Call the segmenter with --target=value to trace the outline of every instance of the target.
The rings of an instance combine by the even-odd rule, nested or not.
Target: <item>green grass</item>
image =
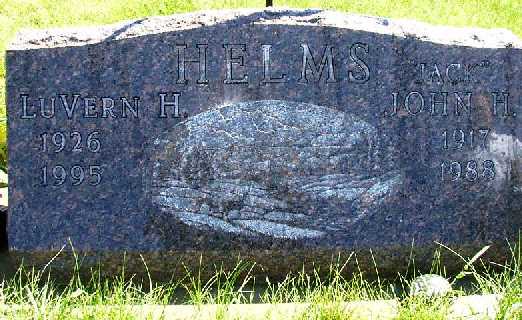
[[[288,303],[309,303],[306,308],[294,315],[293,319],[348,319],[340,303],[348,301],[393,299],[400,302],[396,319],[426,320],[431,319],[447,319],[448,314],[453,298],[468,293],[476,294],[495,293],[503,296],[498,319],[502,319],[509,308],[516,302],[522,302],[522,258],[520,245],[512,250],[512,260],[501,266],[501,272],[492,272],[491,267],[499,267],[481,259],[481,253],[472,258],[462,258],[455,252],[456,258],[464,259],[467,263],[462,272],[449,279],[455,282],[467,278],[471,283],[466,290],[455,290],[447,296],[435,298],[411,297],[407,294],[410,280],[416,273],[400,275],[395,279],[368,278],[361,272],[352,273],[350,278],[343,277],[346,262],[338,261],[325,274],[320,272],[289,274],[284,281],[272,282],[268,279],[257,279],[252,275],[253,265],[239,262],[232,270],[215,267],[214,276],[204,281],[198,271],[194,273],[187,269],[186,276],[163,283],[155,283],[149,280],[139,281],[122,273],[111,278],[102,278],[99,271],[94,270],[87,281],[77,270],[68,282],[55,283],[45,270],[40,271],[19,269],[16,275],[0,283],[0,317],[11,319],[130,319],[137,318],[125,305],[150,305],[189,304],[200,306],[207,304],[220,304],[214,318],[222,320],[229,305],[254,302],[271,304]],[[435,254],[433,272],[444,270]],[[353,255],[348,259],[357,259]]]
[[[90,0],[1,0],[0,4],[0,94],[0,117],[5,117],[5,69],[4,52],[9,42],[21,28],[44,28],[80,25],[106,24],[122,20],[154,15],[163,15],[207,9],[254,7],[263,7],[266,1],[227,0],[223,1],[209,0]],[[472,26],[488,28],[507,28],[522,37],[522,0],[502,0],[498,1],[482,0],[444,0],[436,1],[402,0],[398,1],[374,0],[351,1],[343,0],[275,0],[275,5],[302,8],[319,8],[390,17],[415,19],[435,24],[458,26]],[[6,136],[5,121],[0,126],[0,164],[5,165],[6,157]]]

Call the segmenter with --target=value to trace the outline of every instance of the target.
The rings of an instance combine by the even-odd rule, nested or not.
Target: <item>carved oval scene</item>
[[[151,161],[150,181],[152,200],[163,212],[194,228],[251,237],[260,236],[284,239],[317,239],[333,232],[349,232],[350,226],[381,210],[395,195],[404,178],[399,169],[382,172],[372,170],[372,159],[375,153],[375,127],[354,116],[329,107],[279,100],[265,100],[238,103],[216,107],[183,121],[154,141],[154,151]]]

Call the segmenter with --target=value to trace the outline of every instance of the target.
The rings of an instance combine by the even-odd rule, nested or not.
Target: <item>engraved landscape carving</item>
[[[331,232],[349,232],[349,227],[372,214],[378,214],[380,210],[396,193],[404,177],[398,169],[376,175],[370,169],[376,128],[354,116],[331,108],[309,104],[284,101],[268,100],[233,104],[214,108],[190,118],[155,140],[152,161],[151,190],[154,203],[162,210],[192,227],[247,236],[263,236],[292,239],[320,238]]]

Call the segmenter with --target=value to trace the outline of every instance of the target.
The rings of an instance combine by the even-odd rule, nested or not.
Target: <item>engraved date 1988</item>
[[[467,161],[445,161],[440,164],[440,172],[442,181],[465,181],[472,182],[494,180],[496,174],[495,169],[495,163],[491,160],[478,161],[474,160]]]
[[[450,160],[442,161],[440,165],[440,177],[443,182],[482,182],[494,180],[496,175],[495,164],[493,160],[485,160],[471,159],[473,160],[458,161]],[[490,132],[490,128],[482,128],[466,130],[459,128],[455,129],[443,129],[440,134],[442,151],[453,154],[457,154],[466,150],[472,151],[476,149],[488,149],[488,140]]]

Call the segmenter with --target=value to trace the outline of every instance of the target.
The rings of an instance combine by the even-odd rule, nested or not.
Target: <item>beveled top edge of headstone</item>
[[[315,26],[331,27],[389,35],[405,38],[413,38],[423,41],[447,45],[464,46],[480,48],[503,48],[507,47],[522,48],[522,40],[509,30],[505,29],[490,29],[431,25],[427,23],[412,20],[388,18],[315,9],[302,10],[285,8],[268,8],[264,10],[254,9],[226,10],[212,10],[162,16],[156,16],[124,21],[109,25],[39,30],[40,29],[26,29],[19,32],[14,40],[8,47],[7,51],[80,46],[168,32],[174,32],[221,24],[243,25],[248,24],[271,25]]]

